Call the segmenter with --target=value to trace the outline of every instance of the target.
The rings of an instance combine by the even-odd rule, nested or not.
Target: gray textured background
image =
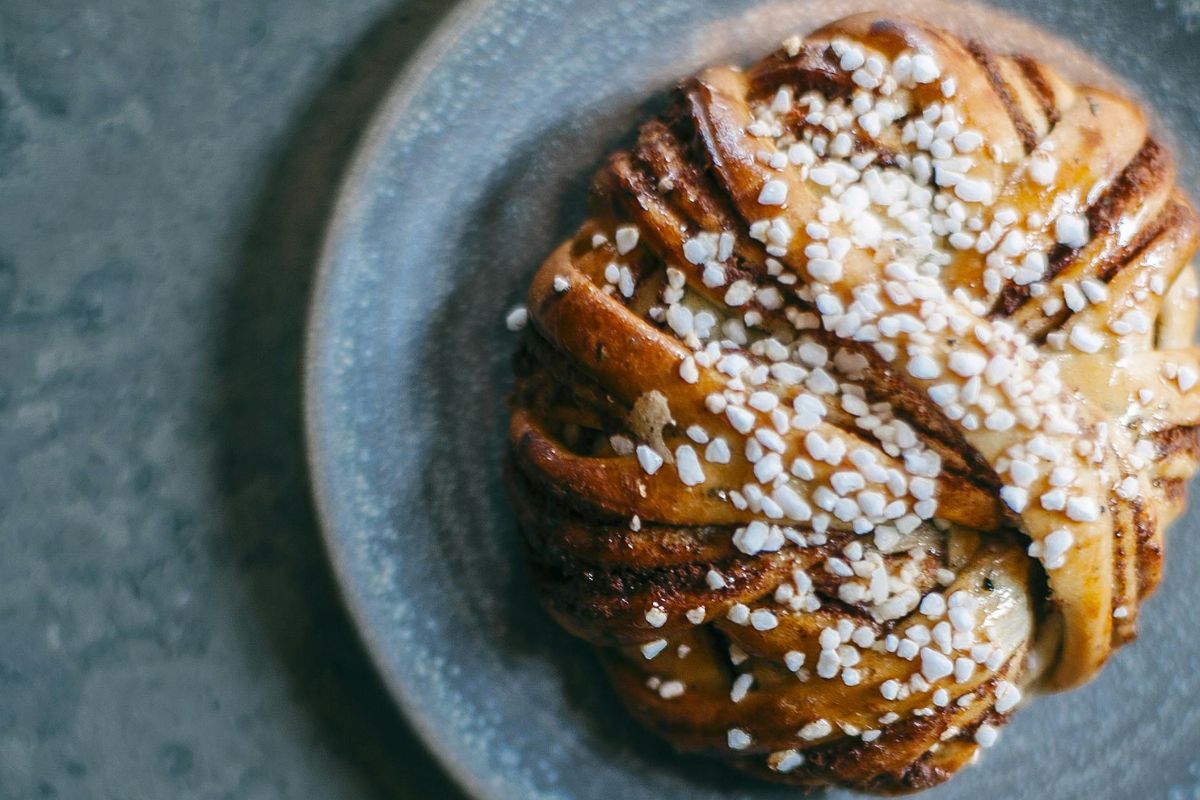
[[[55,797],[85,800],[459,798],[412,737],[368,663],[340,605],[315,528],[304,468],[299,415],[299,349],[316,245],[350,149],[403,62],[445,12],[437,0],[0,0],[0,800]],[[1146,0],[1141,6],[1177,12],[1166,25],[1177,32],[1200,30],[1200,0]],[[1186,99],[1195,70],[1168,75],[1184,87],[1161,93],[1175,119],[1198,119]],[[1195,184],[1195,160],[1187,162],[1189,185]]]
[[[314,248],[349,149],[402,62],[441,14],[441,3],[425,0],[0,0],[0,798],[445,798],[457,796],[422,754],[375,678],[341,610],[316,533],[304,473],[298,413],[299,344]]]

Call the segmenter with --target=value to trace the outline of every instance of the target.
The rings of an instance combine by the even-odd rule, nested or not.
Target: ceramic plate
[[[759,0],[555,0],[497,0],[460,6],[413,61],[366,136],[331,225],[312,313],[308,358],[307,409],[313,475],[329,550],[352,612],[389,687],[437,756],[470,794],[488,800],[558,798],[767,798],[795,796],[796,791],[760,784],[706,761],[678,756],[626,718],[587,648],[564,635],[541,611],[527,581],[518,536],[499,481],[513,340],[502,321],[543,256],[581,221],[587,180],[604,153],[629,138],[638,120],[660,107],[671,84],[706,63],[749,60],[804,23],[804,8],[793,3],[769,9]],[[1097,682],[1072,694],[1042,699],[1019,714],[984,760],[926,796],[933,798],[1197,798],[1200,786],[1200,509],[1194,509],[1172,532],[1166,583],[1145,613],[1141,641],[1119,653]],[[1021,1],[1005,4],[1009,11],[1035,20],[1103,60],[1143,94],[1175,133],[1186,186],[1195,194],[1200,132],[1200,5],[1195,0]],[[824,3],[829,18],[858,3]]]

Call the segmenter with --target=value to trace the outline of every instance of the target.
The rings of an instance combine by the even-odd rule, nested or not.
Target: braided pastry
[[[641,126],[635,145],[611,156],[594,181],[592,218],[544,262],[527,294],[529,326],[518,354],[507,479],[545,605],[567,630],[599,646],[613,683],[633,714],[682,750],[708,752],[758,775],[802,785],[835,784],[889,793],[942,782],[996,739],[998,729],[1029,688],[1066,689],[1091,679],[1114,648],[1134,638],[1139,606],[1160,580],[1164,529],[1181,512],[1200,446],[1200,355],[1191,343],[1197,315],[1196,280],[1187,265],[1197,243],[1197,215],[1175,184],[1175,167],[1136,105],[1107,91],[1073,84],[1031,57],[1000,55],[919,21],[869,14],[844,19],[785,45],[747,70],[715,67],[682,84],[666,114]]]

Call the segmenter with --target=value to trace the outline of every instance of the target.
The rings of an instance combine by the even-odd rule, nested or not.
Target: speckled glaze
[[[769,48],[805,14],[785,4],[782,27],[760,2],[737,0],[587,3],[496,0],[466,3],[427,45],[376,120],[349,175],[328,238],[310,325],[307,413],[314,482],[331,555],[350,606],[390,688],[439,757],[469,791],[479,798],[760,798],[794,796],[796,791],[757,784],[703,760],[679,757],[624,716],[587,648],[566,636],[542,613],[527,583],[519,540],[499,482],[513,339],[504,331],[504,311],[519,301],[529,276],[549,250],[581,220],[587,179],[604,153],[629,137],[637,120],[660,103],[671,83],[705,63],[746,58]],[[1200,790],[1200,637],[1193,611],[1200,599],[1200,509],[1193,508],[1171,536],[1166,584],[1145,613],[1141,641],[1120,653],[1095,683],[1078,692],[1041,699],[1017,717],[984,760],[928,797],[1194,798]],[[1193,2],[1078,2],[1056,4],[1025,0],[1007,4],[1101,59],[1147,99],[1174,134],[1185,187],[1197,188],[1200,49]],[[869,3],[841,3],[831,17]]]

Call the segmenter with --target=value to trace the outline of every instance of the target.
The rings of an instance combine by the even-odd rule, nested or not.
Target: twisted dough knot
[[[746,71],[716,67],[683,84],[667,114],[642,126],[635,145],[610,157],[594,182],[594,213],[574,239],[557,248],[534,278],[513,403],[509,484],[546,606],[569,631],[599,645],[615,686],[635,714],[681,749],[711,752],[755,773],[801,784],[833,783],[890,792],[943,781],[988,743],[1030,683],[1065,689],[1091,678],[1114,648],[1134,637],[1138,606],[1159,581],[1164,528],[1181,511],[1197,451],[1196,283],[1187,264],[1198,238],[1196,214],[1175,185],[1175,166],[1134,105],[1106,91],[1072,84],[1032,58],[1003,56],[917,21],[861,14],[792,41]]]

